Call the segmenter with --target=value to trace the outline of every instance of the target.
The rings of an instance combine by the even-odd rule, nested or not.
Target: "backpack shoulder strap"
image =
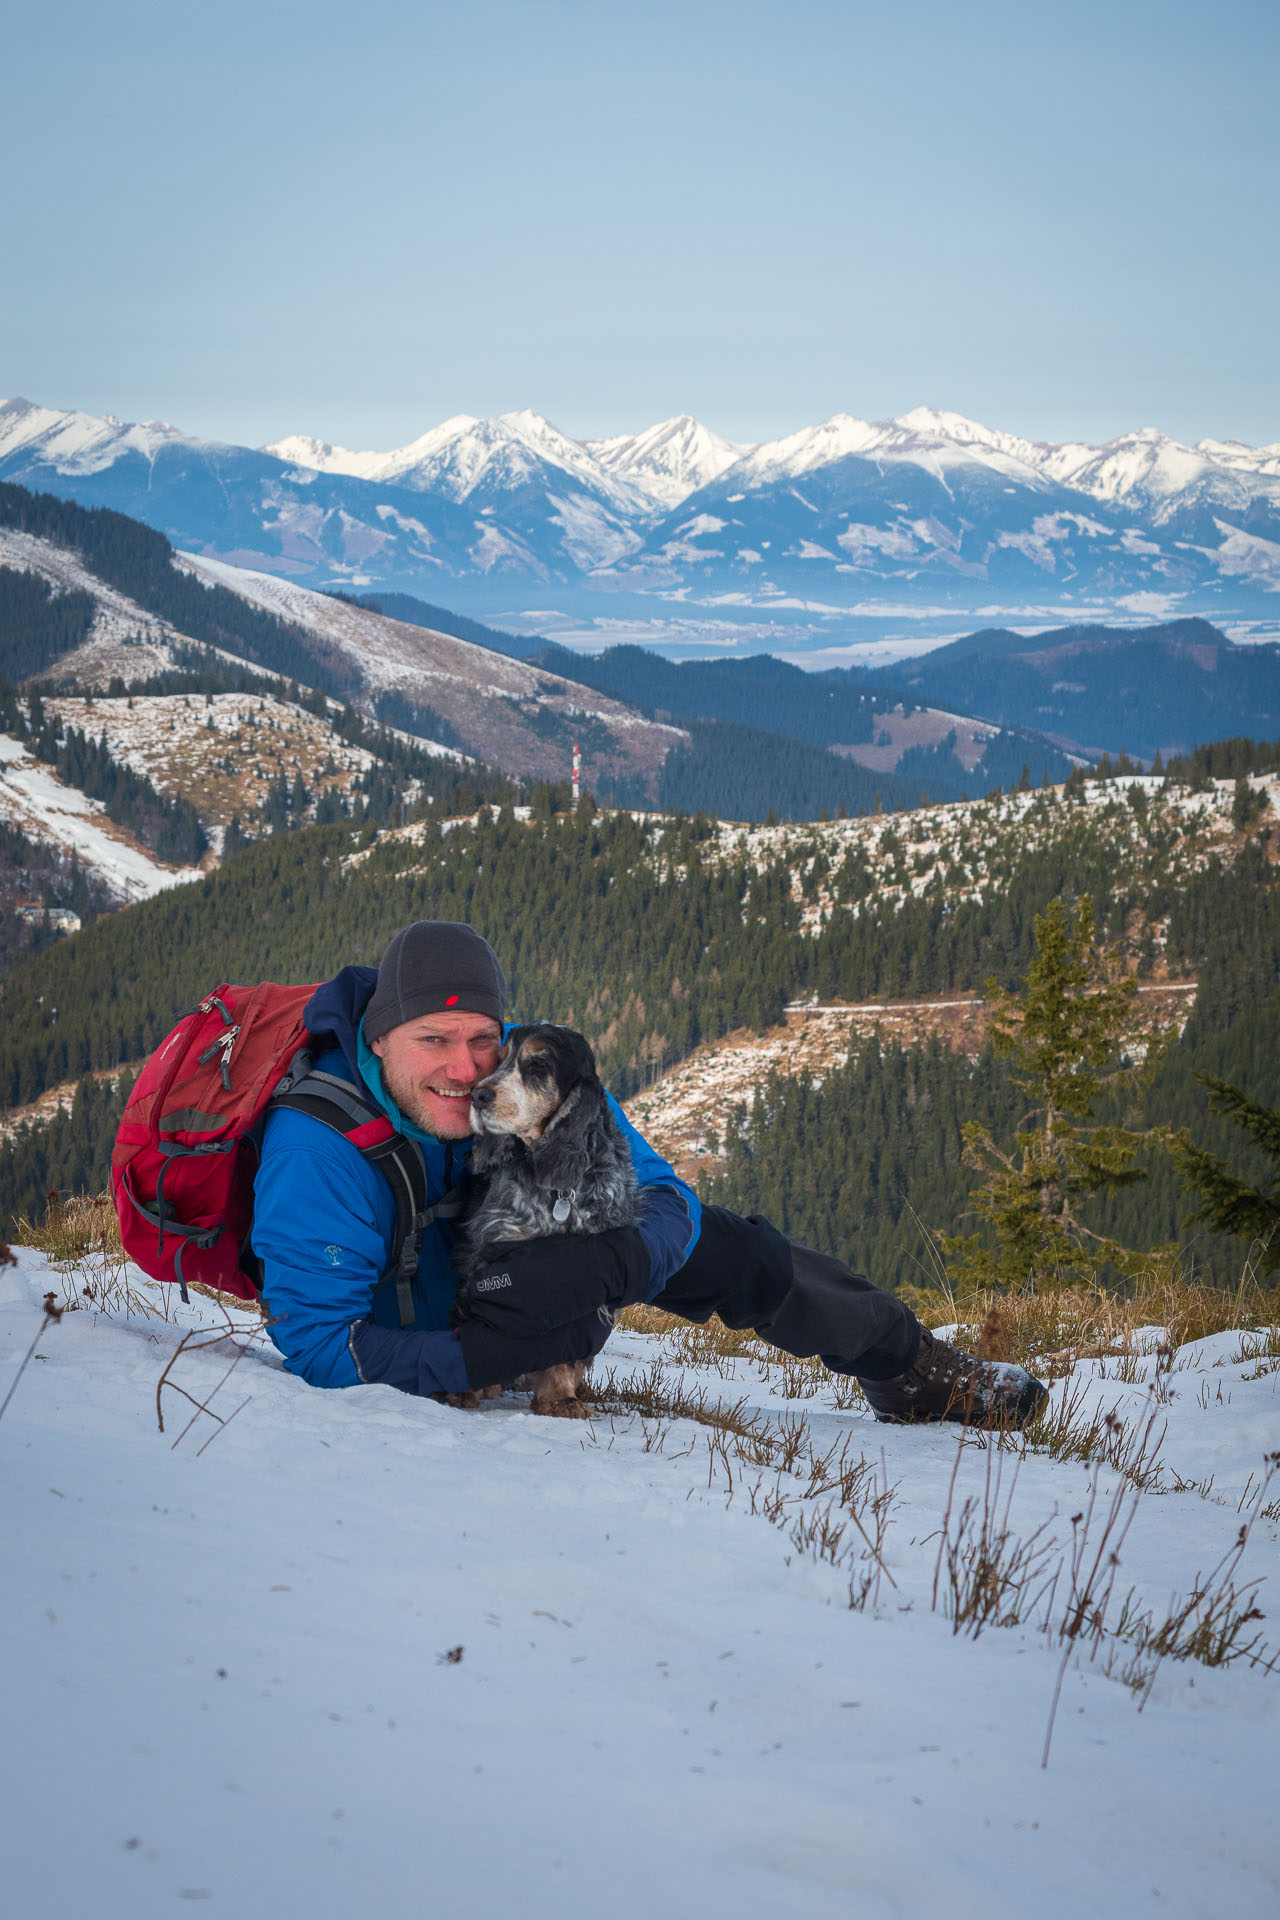
[[[396,1208],[391,1263],[378,1284],[395,1280],[401,1329],[412,1326],[415,1316],[411,1287],[417,1272],[423,1234],[432,1222],[457,1218],[465,1201],[461,1185],[450,1189],[439,1201],[428,1207],[425,1163],[418,1143],[396,1130],[389,1118],[352,1083],[340,1077],[313,1069],[273,1099],[271,1105],[303,1112],[344,1135],[370,1163],[379,1169],[391,1189]]]

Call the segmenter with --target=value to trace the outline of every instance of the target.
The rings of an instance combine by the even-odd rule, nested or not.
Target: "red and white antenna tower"
[[[579,743],[575,742],[573,749],[572,776],[572,801],[575,811],[578,805],[580,796],[580,782],[581,760]]]

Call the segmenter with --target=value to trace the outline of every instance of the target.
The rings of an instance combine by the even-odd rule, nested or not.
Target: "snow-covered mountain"
[[[458,414],[403,447],[386,453],[354,452],[296,435],[263,449],[267,454],[328,473],[342,473],[471,506],[516,528],[533,552],[544,546],[549,524],[557,524],[573,563],[583,571],[619,558],[640,544],[632,523],[653,513],[652,495],[625,475],[612,474],[584,448],[530,409],[485,419]],[[496,526],[491,548],[502,544]]]
[[[582,444],[601,466],[638,484],[651,500],[665,509],[676,506],[692,492],[714,480],[753,449],[727,440],[685,413],[636,434],[587,441]]]
[[[637,434],[577,442],[530,409],[483,419],[459,414],[391,452],[354,451],[299,434],[256,450],[200,440],[162,422],[135,425],[13,401],[0,406],[0,476],[142,517],[189,551],[309,583],[406,592],[475,609],[572,607],[608,621],[624,593],[719,607],[816,608],[824,618],[851,609],[956,610],[990,619],[1168,618],[1193,612],[1219,621],[1272,616],[1280,579],[1280,448],[1206,439],[1192,449],[1149,427],[1101,445],[1039,443],[927,406],[878,423],[847,413],[758,446],[736,446],[685,414]]]
[[[46,466],[63,475],[101,473],[130,455],[152,462],[161,450],[182,446],[210,446],[215,443],[197,442],[167,422],[125,423],[110,415],[98,417],[81,412],[51,410],[18,397],[0,403],[0,466],[6,467],[18,460]]]

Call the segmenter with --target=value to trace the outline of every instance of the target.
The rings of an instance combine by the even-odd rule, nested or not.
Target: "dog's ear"
[[[541,1138],[530,1149],[530,1158],[540,1185],[565,1189],[575,1187],[585,1174],[588,1162],[583,1136],[589,1113],[589,1101],[584,1099],[584,1086],[580,1083],[574,1087],[549,1121]]]
[[[565,1028],[560,1031],[566,1044],[573,1080],[590,1085],[598,1080],[595,1056],[590,1044],[580,1032],[571,1028]]]

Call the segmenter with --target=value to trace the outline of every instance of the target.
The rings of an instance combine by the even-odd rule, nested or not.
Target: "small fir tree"
[[[1196,1076],[1209,1090],[1209,1108],[1230,1118],[1273,1163],[1267,1186],[1255,1186],[1233,1172],[1224,1160],[1194,1143],[1185,1127],[1172,1138],[1170,1152],[1181,1181],[1202,1204],[1185,1225],[1203,1224],[1215,1231],[1247,1239],[1259,1249],[1257,1257],[1260,1270],[1269,1274],[1280,1269],[1280,1199],[1275,1191],[1280,1183],[1280,1113],[1253,1101],[1238,1086],[1202,1072]]]
[[[1136,1256],[1084,1224],[1078,1209],[1091,1195],[1132,1185],[1148,1177],[1137,1156],[1154,1134],[1096,1120],[1098,1101],[1134,1088],[1155,1066],[1150,1052],[1145,1066],[1135,1066],[1125,1048],[1134,1034],[1136,978],[1122,976],[1117,953],[1095,944],[1091,901],[1084,895],[1072,916],[1059,897],[1034,921],[1037,950],[1020,993],[1009,993],[992,980],[987,985],[994,1050],[1013,1063],[1013,1081],[1032,1103],[1007,1152],[978,1120],[963,1125],[964,1161],[983,1177],[972,1196],[973,1210],[994,1232],[995,1248],[981,1232],[965,1237],[937,1236],[958,1289],[1063,1286],[1091,1282],[1109,1262],[1125,1270]]]

